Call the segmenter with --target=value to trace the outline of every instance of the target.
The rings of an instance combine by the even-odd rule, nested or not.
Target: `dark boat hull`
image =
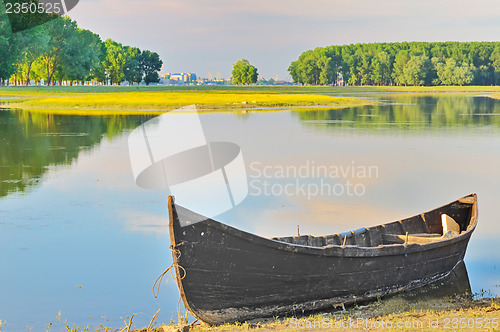
[[[463,260],[467,245],[475,225],[471,222],[460,235],[450,239],[426,244],[400,244],[373,246],[369,247],[333,245],[317,247],[292,244],[263,238],[239,230],[210,219],[181,228],[179,220],[190,219],[191,211],[173,204],[173,198],[169,198],[171,239],[178,285],[185,304],[194,316],[207,323],[216,324],[284,314],[297,314],[307,311],[331,308],[336,306],[370,299],[411,289],[425,285],[447,276],[457,264]],[[469,205],[469,215],[463,218],[471,220],[477,218],[476,203]],[[466,213],[467,204],[462,207]]]

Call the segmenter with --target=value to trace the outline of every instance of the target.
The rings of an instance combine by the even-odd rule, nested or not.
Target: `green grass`
[[[500,93],[494,93],[488,96],[491,98],[496,99],[500,99]]]
[[[175,324],[171,320],[170,324],[155,323],[156,319],[156,313],[152,318],[148,327],[137,328],[133,321],[134,315],[126,318],[122,326],[112,327],[101,325],[93,328],[76,326],[70,327],[65,321],[66,331],[88,331],[111,332],[125,331],[142,332],[177,332],[181,331],[200,332],[265,331],[283,332],[288,331],[386,331],[388,326],[393,326],[390,330],[405,331],[500,331],[500,298],[484,298],[479,300],[457,297],[429,300],[409,301],[400,296],[370,303],[366,305],[358,305],[329,312],[294,317],[261,319],[250,322],[223,324],[218,326],[196,323],[188,328],[186,324]],[[0,320],[0,332],[4,328],[8,330],[9,326]],[[48,323],[47,331],[51,331],[52,324]],[[460,324],[464,324],[465,328],[459,328]],[[488,323],[488,327],[483,325]]]
[[[335,108],[360,106],[375,103],[362,99],[354,98],[356,94],[375,93],[416,93],[423,94],[446,93],[491,93],[493,98],[500,98],[500,86],[448,86],[426,87],[366,86],[354,87],[310,86],[148,86],[66,86],[62,87],[0,87],[0,103],[5,103],[4,107],[25,109],[62,114],[80,114],[84,115],[95,114],[134,114],[138,112],[154,114],[193,104],[197,105],[197,109],[222,111],[267,110],[297,107],[310,108],[316,106],[327,106]],[[345,94],[352,94],[353,98],[345,98]]]
[[[138,91],[230,91],[234,92],[241,91],[265,91],[272,92],[293,91],[297,92],[312,91],[334,91],[341,92],[346,91],[350,92],[363,91],[416,91],[449,91],[470,92],[481,91],[500,92],[500,86],[351,86],[339,87],[335,86],[287,85],[252,85],[246,86],[224,85],[181,86],[115,86],[53,86],[49,87],[43,86],[18,86],[0,87],[0,95],[11,90],[13,94],[26,93],[33,94],[38,92],[41,93],[59,93],[63,92],[72,93],[82,93]]]
[[[8,103],[4,107],[26,109],[47,110],[70,113],[81,111],[108,111],[113,110],[123,112],[143,111],[158,112],[195,104],[199,109],[208,110],[229,110],[281,108],[304,106],[309,107],[314,106],[347,107],[366,105],[374,102],[361,99],[336,97],[324,94],[312,93],[305,91],[291,91],[279,89],[258,89],[237,87],[221,89],[210,89],[206,87],[193,89],[184,88],[184,89],[160,87],[115,87],[120,90],[111,87],[63,87],[55,89],[47,88],[6,88],[0,89],[0,100]]]
[[[403,92],[500,92],[500,86],[348,86],[344,87],[322,86],[275,86],[261,85],[239,86],[225,85],[227,86],[209,86],[205,85],[203,86],[71,86],[37,87],[36,86],[24,87],[0,87],[0,96],[39,95],[70,93],[91,93],[114,92],[123,92],[146,91],[152,92],[163,91],[224,91],[236,93],[246,93],[249,91],[275,93],[303,93],[307,92],[318,93],[345,93],[368,92],[386,92],[390,91]]]
[[[40,99],[29,101],[22,103],[29,106],[46,107],[82,107],[86,108],[95,107],[108,109],[109,108],[171,108],[188,105],[195,104],[201,107],[214,108],[221,106],[226,107],[248,107],[248,105],[258,107],[270,107],[296,105],[304,106],[323,105],[335,105],[333,106],[358,104],[352,99],[310,94],[283,94],[215,92],[203,91],[201,92],[119,92],[92,94],[87,94],[83,96],[72,96]]]
[[[400,297],[396,297],[391,299],[380,301],[363,306],[356,306],[345,311],[340,310],[328,313],[316,314],[310,316],[263,320],[256,323],[249,323],[225,324],[213,327],[200,325],[192,327],[188,331],[196,332],[217,331],[215,332],[238,331],[323,331],[327,330],[356,331],[362,330],[379,331],[385,331],[392,325],[392,330],[405,331],[441,331],[458,330],[453,324],[467,323],[470,325],[459,330],[470,331],[484,330],[493,331],[500,331],[500,298],[478,300],[450,299],[428,301],[407,301]],[[154,332],[172,332],[180,330],[175,324],[169,324],[156,328]],[[489,321],[489,329],[479,328],[480,323],[484,324]],[[147,332],[145,328],[136,332]],[[492,324],[494,318],[496,323]]]

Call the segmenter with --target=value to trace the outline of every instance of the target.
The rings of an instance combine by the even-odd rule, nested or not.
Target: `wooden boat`
[[[476,194],[471,194],[439,208],[406,219],[344,233],[324,236],[314,236],[306,235],[268,239],[248,233],[210,219],[191,224],[190,220],[201,220],[199,215],[174,203],[174,199],[171,195],[168,200],[170,237],[178,288],[186,308],[197,318],[207,323],[216,324],[289,314],[300,314],[307,311],[331,308],[417,288],[444,278],[463,260],[468,242],[477,223],[478,213]],[[459,229],[453,230],[446,229],[454,226]]]

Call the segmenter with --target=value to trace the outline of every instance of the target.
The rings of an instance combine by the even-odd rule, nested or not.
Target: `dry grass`
[[[318,331],[331,330],[354,331],[384,331],[389,329],[401,331],[500,331],[500,298],[477,300],[461,300],[453,299],[416,302],[412,302],[398,296],[390,299],[373,303],[366,306],[353,307],[345,311],[338,311],[330,313],[318,314],[305,317],[294,317],[282,319],[271,319],[258,322],[249,322],[216,326],[200,325],[180,327],[172,324],[161,326],[149,331],[160,332],[175,332],[179,331],[202,332],[256,331]],[[147,328],[135,332],[147,332]]]

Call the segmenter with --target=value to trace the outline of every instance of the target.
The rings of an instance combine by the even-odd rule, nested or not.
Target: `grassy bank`
[[[493,98],[500,99],[500,86],[448,86],[426,87],[367,86],[355,87],[307,86],[144,86],[76,86],[72,87],[0,87],[0,107],[15,108],[62,114],[90,115],[95,114],[136,114],[137,112],[154,114],[181,107],[194,104],[201,110],[215,110],[238,111],[251,109],[256,110],[274,110],[295,107],[309,108],[323,106],[334,108],[351,107],[373,104],[375,102],[355,97],[381,93],[398,93],[425,94],[448,93],[488,94]]]
[[[438,299],[424,298],[417,300],[409,300],[400,295],[395,297],[352,307],[338,308],[331,312],[284,318],[270,318],[241,323],[227,324],[216,326],[210,326],[196,321],[190,325],[186,324],[179,325],[172,323],[167,324],[157,323],[157,315],[160,310],[154,314],[149,327],[139,328],[134,323],[134,315],[125,318],[122,326],[109,327],[101,324],[94,327],[87,326],[81,327],[66,322],[64,331],[75,332],[95,331],[104,332],[193,332],[268,331],[280,332],[293,331],[382,331],[390,330],[401,331],[500,331],[500,297],[475,300],[459,297],[454,297]],[[8,324],[3,324],[0,319],[0,331],[10,331]],[[51,331],[52,324],[48,324],[47,331]]]
[[[128,108],[149,109],[168,109],[191,104],[196,104],[203,108],[211,109],[216,108],[244,108],[327,105],[337,107],[367,104],[366,100],[332,97],[336,95],[374,93],[448,93],[452,92],[461,93],[491,93],[496,96],[500,95],[500,86],[447,86],[427,87],[371,86],[349,87],[313,86],[161,86],[101,86],[97,87],[87,86],[75,86],[73,87],[0,87],[0,101],[13,103],[20,108],[37,108],[66,109],[79,108],[124,109]]]
[[[490,94],[489,97],[495,99],[500,99],[500,93],[492,93],[494,94]]]
[[[153,89],[146,87],[134,91],[134,87],[125,87],[121,90],[117,90],[112,87],[102,87],[102,89],[94,87],[67,87],[55,88],[6,88],[0,89],[0,101],[7,102],[3,107],[26,109],[64,111],[68,112],[86,110],[145,111],[160,112],[194,104],[201,110],[228,109],[232,110],[322,106],[337,107],[349,107],[373,104],[373,102],[362,99],[337,97],[318,93],[309,93],[309,91],[296,91],[265,89],[261,90],[236,88],[216,89],[201,88],[197,89],[184,89],[160,87]]]
[[[266,321],[237,324],[228,324],[214,327],[198,325],[191,326],[188,330],[193,332],[224,331],[292,331],[296,330],[309,331],[335,330],[350,331],[383,331],[389,329],[404,331],[500,331],[500,298],[493,299],[471,300],[460,299],[430,300],[412,302],[398,296],[394,298],[348,309],[325,314],[319,314],[303,317],[294,317],[283,319],[271,319]],[[162,332],[172,332],[181,330],[172,324],[158,327],[149,331]],[[140,329],[135,332],[146,332],[148,329]]]
[[[355,106],[370,103],[359,99],[342,98],[312,94],[281,94],[259,93],[242,93],[199,91],[173,92],[113,92],[67,96],[63,95],[55,97],[43,97],[16,103],[16,107],[27,109],[31,108],[54,109],[114,109],[118,110],[137,109],[149,109],[166,110],[193,104],[197,105],[201,109],[232,108],[245,108],[284,107],[291,106],[316,106],[321,105],[339,107]]]
[[[395,92],[457,92],[466,93],[487,92],[489,93],[500,92],[500,86],[346,86],[342,87],[332,86],[302,86],[298,85],[286,86],[253,85],[247,86],[236,86],[230,85],[212,86],[205,85],[201,86],[67,86],[39,87],[35,86],[25,87],[0,87],[0,96],[17,96],[58,95],[66,93],[75,94],[117,92],[157,92],[166,91],[170,92],[174,91],[178,92],[193,91],[220,91],[236,93],[246,93],[248,92],[267,93],[338,93]]]

